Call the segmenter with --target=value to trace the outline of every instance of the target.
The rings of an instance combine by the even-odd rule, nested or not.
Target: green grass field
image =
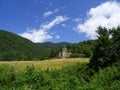
[[[64,67],[70,66],[80,62],[84,63],[88,63],[89,61],[89,59],[87,58],[68,58],[64,59],[55,59],[51,60],[37,61],[8,61],[10,62],[6,61],[0,61],[0,65],[4,65],[11,66],[15,67],[17,70],[25,70],[27,66],[32,66],[33,65],[34,66],[36,70],[41,69],[41,70],[45,70],[49,68],[50,70],[53,69],[60,69]]]

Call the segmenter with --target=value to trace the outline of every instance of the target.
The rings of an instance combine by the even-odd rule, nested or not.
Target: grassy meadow
[[[89,58],[71,58],[67,59],[56,59],[40,61],[11,61],[9,62],[5,61],[1,61],[0,64],[0,90],[120,90],[120,86],[119,88],[120,82],[120,68],[115,66],[102,69],[98,72],[95,72],[92,70],[87,66],[89,62]],[[49,67],[49,71],[48,69]]]
[[[65,67],[74,65],[75,64],[80,62],[83,63],[88,63],[89,61],[89,59],[87,58],[66,58],[62,59],[54,59],[50,60],[38,61],[0,61],[0,65],[3,65],[12,66],[16,68],[16,70],[22,70],[22,71],[26,69],[27,66],[34,66],[36,70],[41,69],[42,70],[44,70],[51,69],[49,70],[54,69],[60,69]]]

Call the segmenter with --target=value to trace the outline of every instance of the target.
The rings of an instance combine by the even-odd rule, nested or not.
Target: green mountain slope
[[[38,43],[34,43],[28,40],[17,35],[7,31],[1,30],[0,31],[0,60],[6,61],[17,60],[40,60],[45,59],[54,58],[58,57],[59,52],[60,52],[62,47],[67,47],[70,52],[72,52],[71,58],[72,57],[90,57],[92,54],[93,48],[94,50],[95,41],[93,40],[84,41],[79,43],[70,43],[66,42],[54,43],[50,42]]]
[[[4,31],[5,30],[0,30],[0,60],[8,60],[6,61],[11,60],[33,60],[37,59],[35,60],[44,59],[42,58],[47,57],[48,53],[47,49],[43,48],[44,47],[41,47],[38,45],[34,43],[33,43],[30,41],[17,35],[10,32]]]
[[[88,41],[84,41],[77,43],[70,43],[66,42],[54,43],[50,42],[40,43],[36,43],[39,45],[44,48],[49,49],[50,57],[50,58],[53,57],[57,57],[62,47],[67,47],[68,51],[70,51],[72,53],[70,57],[74,58],[77,57],[91,57],[92,55],[92,53],[94,49],[95,43],[96,45],[96,40],[86,40]]]
[[[42,47],[47,49],[48,51],[49,54],[50,52],[49,57],[50,58],[58,58],[59,52],[61,51],[62,47],[67,47],[73,44],[66,42],[55,43],[51,42],[45,42],[43,43],[37,43],[38,45]]]

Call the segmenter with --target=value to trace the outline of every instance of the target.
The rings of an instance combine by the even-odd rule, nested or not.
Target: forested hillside
[[[62,48],[64,47],[68,47],[72,45],[71,43],[65,42],[56,43],[50,42],[46,42],[42,43],[37,43],[38,45],[42,47],[47,49],[50,54],[49,53],[49,58],[58,58],[58,55]],[[69,48],[68,49],[69,51]]]
[[[28,40],[17,35],[10,32],[4,31],[5,30],[0,30],[0,60],[6,61],[17,60],[40,60],[54,58],[58,58],[58,55],[61,50],[62,47],[67,47],[68,51],[72,53],[70,57],[88,57],[92,56],[92,52],[94,49],[95,41],[93,40],[84,41],[79,43],[70,43],[66,42],[54,43],[50,42],[38,43],[34,43]]]
[[[53,57],[57,57],[62,47],[66,47],[68,50],[68,51],[72,53],[70,57],[74,58],[81,57],[91,57],[95,46],[96,44],[96,40],[86,40],[88,41],[84,41],[77,43],[70,43],[66,42],[56,43],[49,42],[41,43],[36,43],[39,45],[44,48],[48,49],[50,54],[49,58],[50,56],[50,58]]]
[[[69,46],[68,47],[69,51],[71,51],[72,52],[71,57],[91,57],[93,53],[94,48],[96,44],[96,40],[86,40],[88,41],[84,41],[77,43],[73,44]]]
[[[43,59],[43,58],[48,56],[49,52],[48,53],[47,49],[41,48],[39,45],[35,44],[28,40],[17,35],[10,32],[5,31],[1,30],[0,31],[0,60],[8,60],[6,61],[13,60],[36,60]]]

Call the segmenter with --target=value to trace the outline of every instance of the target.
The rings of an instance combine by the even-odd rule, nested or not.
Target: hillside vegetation
[[[0,60],[4,61],[5,59],[5,61],[18,60],[38,60],[48,56],[49,52],[48,53],[47,49],[44,48],[39,46],[40,45],[35,44],[28,40],[17,35],[10,32],[5,31],[1,30],[0,31]]]
[[[88,57],[92,56],[92,53],[94,49],[95,44],[95,40],[84,41],[79,43],[72,43],[74,44],[65,42],[57,43],[48,42],[42,43],[34,43],[26,39],[19,36],[20,35],[13,34],[13,33],[2,30],[0,30],[0,61],[15,61],[32,60],[41,60],[54,58],[58,58],[58,55],[61,50],[62,47],[67,47],[68,51],[72,53],[70,57],[74,58],[75,57]]]

